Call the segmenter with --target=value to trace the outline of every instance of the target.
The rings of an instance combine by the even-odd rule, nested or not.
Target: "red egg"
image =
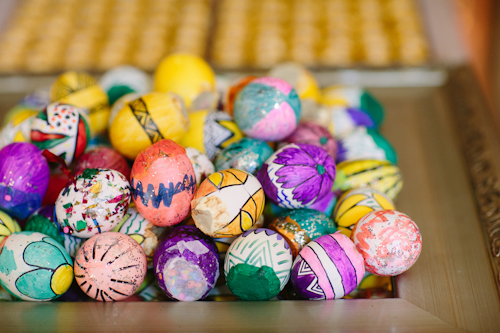
[[[97,147],[87,152],[80,157],[75,163],[74,172],[75,176],[76,176],[82,173],[88,168],[92,169],[96,168],[100,168],[109,169],[115,170],[121,173],[130,181],[130,174],[131,170],[125,158],[119,154],[116,150],[108,147]]]

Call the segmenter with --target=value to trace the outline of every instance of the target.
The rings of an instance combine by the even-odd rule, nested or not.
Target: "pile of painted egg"
[[[369,93],[358,87],[332,86],[320,92],[313,76],[304,68],[302,79],[278,70],[284,77],[245,77],[230,85],[224,77],[218,77],[203,59],[182,53],[168,56],[155,72],[153,92],[148,75],[134,69],[134,80],[127,80],[131,67],[117,68],[105,74],[101,83],[86,72],[64,72],[49,89],[39,89],[9,113],[0,137],[0,299],[51,300],[59,297],[63,300],[177,300],[224,299],[224,283],[233,296],[243,300],[268,300],[292,292],[297,298],[330,299],[353,296],[352,291],[383,286],[385,277],[403,273],[415,263],[421,251],[421,236],[415,223],[406,215],[395,210],[394,202],[403,185],[395,151],[378,130],[384,117],[383,108]]]

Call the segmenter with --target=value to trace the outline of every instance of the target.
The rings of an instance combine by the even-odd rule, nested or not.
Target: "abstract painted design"
[[[245,137],[231,144],[222,150],[215,158],[215,167],[217,171],[232,168],[242,170],[255,175],[264,163],[274,152],[272,148],[264,141]]]
[[[214,112],[209,112],[206,117],[203,132],[204,134],[203,139],[205,148],[205,152],[210,159],[214,158],[217,152],[243,137],[242,133],[230,115],[225,112],[219,111]]]
[[[154,143],[164,138],[161,134],[157,125],[154,121],[149,113],[148,109],[146,104],[142,98],[139,98],[132,101],[127,104],[130,108],[133,114],[146,133],[150,139],[151,143]]]

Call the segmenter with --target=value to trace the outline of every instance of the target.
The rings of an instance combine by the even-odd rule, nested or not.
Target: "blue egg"
[[[215,163],[216,171],[219,171],[232,168],[235,169],[239,169],[255,175],[263,164],[274,152],[272,148],[265,142],[261,140],[246,137],[231,144],[225,148],[216,156]]]

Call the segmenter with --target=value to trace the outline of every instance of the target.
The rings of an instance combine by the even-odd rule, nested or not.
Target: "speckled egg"
[[[337,153],[337,143],[329,132],[327,128],[324,127],[313,122],[304,122],[299,124],[295,131],[289,136],[283,139],[279,146],[280,148],[285,145],[289,143],[304,143],[314,145],[318,147],[322,148],[328,152],[332,158],[336,159]]]
[[[131,173],[131,183],[134,202],[138,211],[149,221],[158,226],[171,226],[181,222],[189,214],[190,206],[196,187],[196,176],[192,165],[183,147],[171,140],[163,139],[141,152],[135,161]]]
[[[13,233],[22,231],[19,225],[14,219],[4,212],[0,210],[0,244],[7,237],[11,235]]]
[[[191,203],[192,212],[191,213],[196,225],[202,232],[211,237],[220,238],[231,237],[239,235],[252,227],[260,217],[263,211],[265,200],[264,192],[259,182],[256,177],[244,171],[235,169],[227,169],[215,173],[209,176],[201,185],[197,191]]]
[[[234,119],[243,133],[250,137],[267,141],[278,141],[290,135],[295,129],[300,119],[301,111],[301,107],[300,100],[296,92],[290,84],[280,79],[269,77],[261,77],[252,81],[243,88],[238,94],[234,103]]]
[[[214,287],[219,275],[219,254],[213,240],[204,234],[194,226],[175,226],[165,234],[159,244],[154,256],[153,267],[160,286],[165,293],[172,299],[182,301],[194,301],[205,298],[209,292]]]
[[[117,171],[108,169],[87,169],[82,174],[74,177],[71,183],[66,186],[60,193],[55,205],[57,221],[64,233],[68,233],[80,238],[89,238],[97,234],[103,233],[112,229],[120,222],[128,208],[131,198],[131,187],[125,176]]]
[[[307,207],[324,198],[331,189],[335,178],[336,168],[333,158],[323,149],[309,144],[298,143],[296,144],[289,144],[278,150],[264,163],[257,176],[263,187],[266,194],[272,202],[284,208],[294,209]]]
[[[217,171],[232,168],[242,170],[255,175],[264,163],[275,151],[265,142],[261,140],[245,137],[231,144],[222,150],[215,158],[215,167]]]
[[[37,147],[30,143],[20,142],[10,144],[0,150],[0,209],[17,218],[24,219],[40,207],[43,199],[46,193],[49,181],[49,167],[47,162]]]
[[[404,214],[394,210],[382,210],[370,213],[366,215],[358,221],[353,230],[351,237],[357,249],[364,259],[366,271],[379,276],[394,276],[402,273],[406,271],[417,261],[422,249],[422,238],[418,227],[413,220]]]
[[[75,165],[73,169],[74,175],[78,175],[83,173],[87,168],[91,169],[96,168],[110,169],[115,170],[119,172],[129,179],[131,170],[130,167],[124,157],[120,155],[117,151],[111,148],[107,147],[97,147],[86,152],[79,158],[75,161]]]
[[[337,162],[357,160],[365,159],[382,160],[382,161],[387,160],[393,164],[397,164],[397,155],[391,144],[379,133],[374,130],[371,130],[364,127],[359,127],[352,132],[346,137],[338,141],[338,151]]]
[[[0,245],[0,284],[13,295],[23,300],[32,301],[50,301],[64,294],[69,288],[73,280],[73,262],[71,258],[62,246],[57,242],[51,238],[41,233],[28,231],[24,231],[8,236]]]
[[[293,260],[291,251],[287,243],[280,234],[269,229],[259,228],[247,231],[236,239],[229,248],[226,254],[224,265],[224,272],[229,289],[241,300],[268,300],[276,296],[284,287],[289,279]]]
[[[306,245],[295,260],[293,264],[291,275],[291,280],[295,291],[303,297],[313,300],[328,300],[341,298],[348,294],[356,288],[363,278],[365,272],[363,258],[356,249],[352,241],[344,235],[339,233],[322,236]]]
[[[210,160],[206,154],[201,153],[198,149],[191,147],[186,147],[186,153],[188,157],[191,162],[196,176],[196,182],[198,187],[203,180],[207,178],[211,174],[215,172],[215,168],[213,163]]]
[[[99,301],[118,301],[123,300],[132,295],[139,289],[145,278],[147,271],[147,262],[146,255],[142,247],[128,235],[116,232],[105,232],[107,233],[95,235],[85,242],[78,252],[75,261],[75,277],[78,284],[83,291],[90,297]]]

